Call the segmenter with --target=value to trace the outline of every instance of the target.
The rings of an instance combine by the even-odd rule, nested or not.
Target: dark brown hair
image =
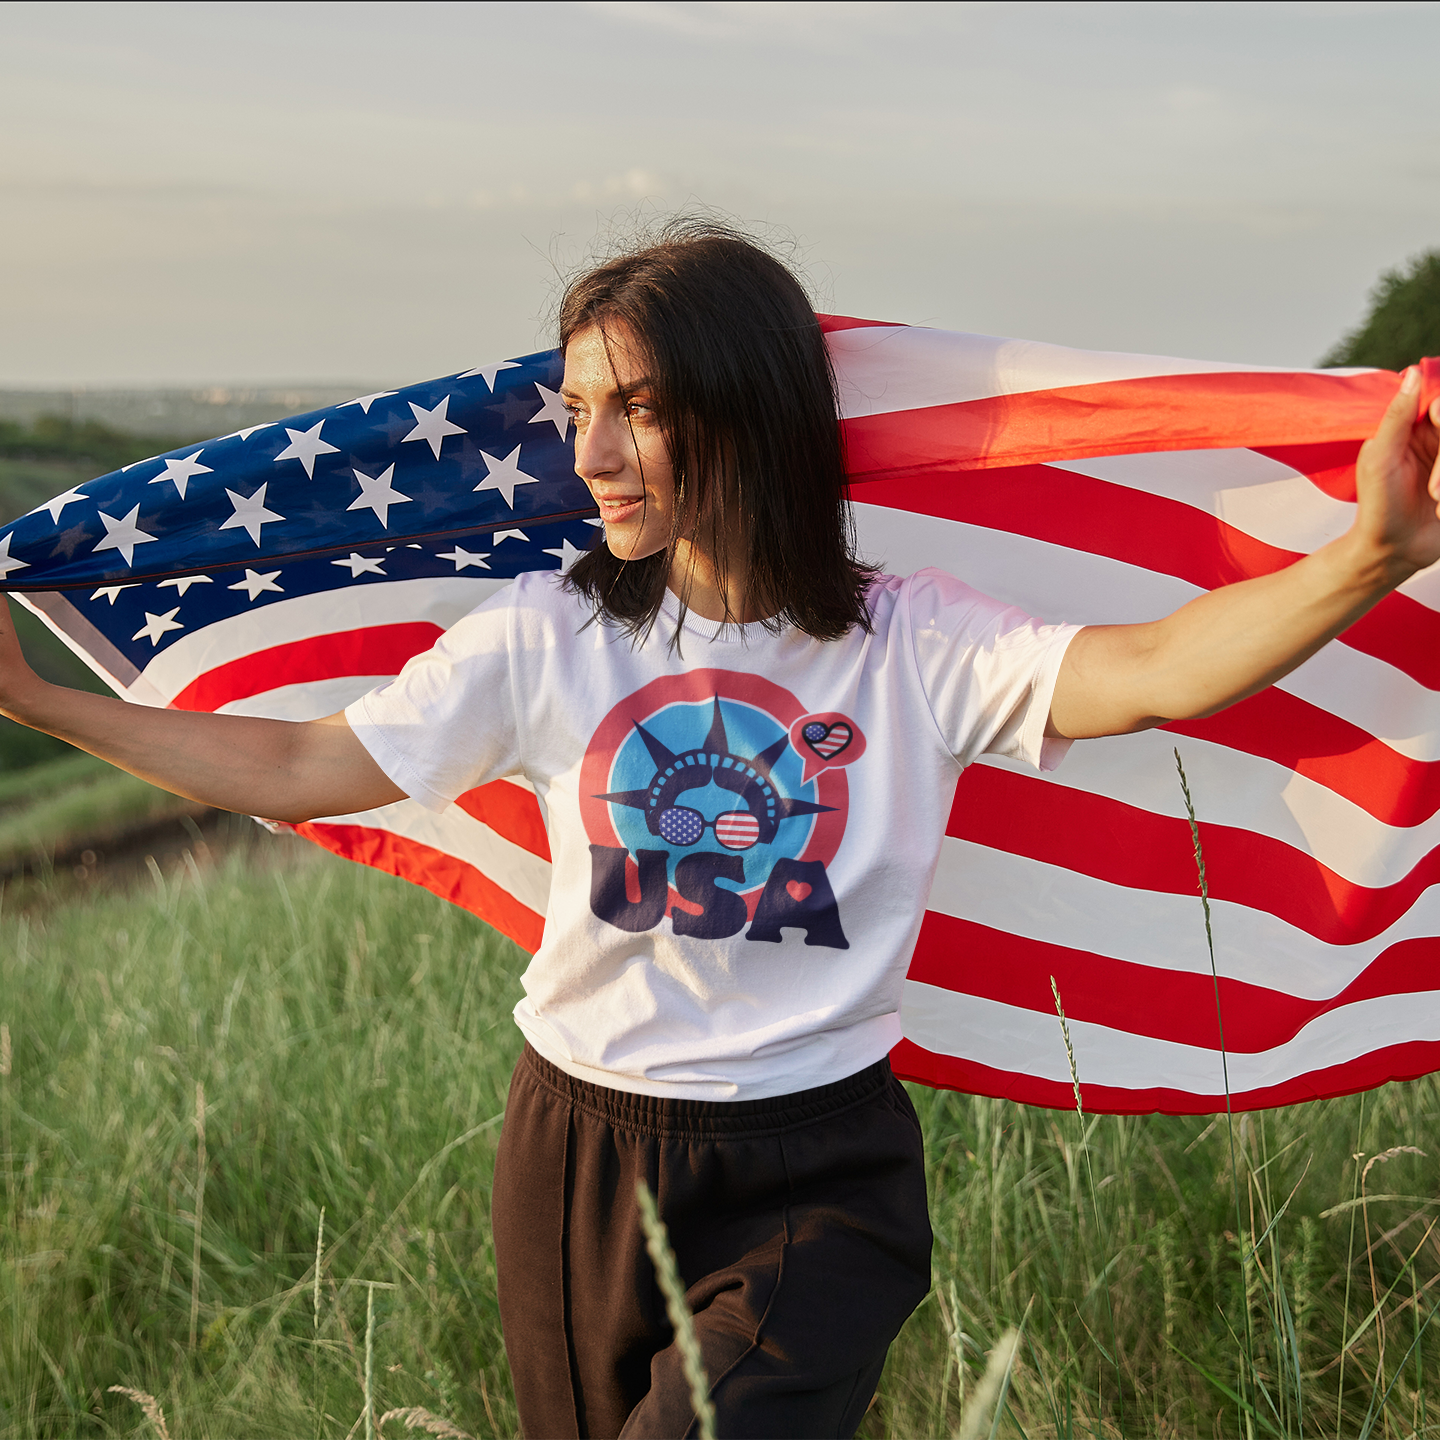
[[[737,231],[704,219],[672,220],[651,242],[595,266],[568,285],[559,308],[559,339],[562,351],[577,334],[595,325],[609,338],[626,329],[643,362],[676,481],[671,543],[684,536],[713,554],[724,588],[725,546],[715,543],[736,522],[745,541],[743,582],[748,601],[772,632],[790,624],[820,640],[837,639],[854,626],[870,627],[864,594],[876,571],[856,558],[833,373],[820,325],[800,283],[784,264]],[[597,533],[597,544],[568,571],[567,586],[591,602],[598,618],[614,620],[638,637],[651,629],[666,591],[669,550],[633,562],[615,557]],[[688,595],[679,596],[682,619]]]

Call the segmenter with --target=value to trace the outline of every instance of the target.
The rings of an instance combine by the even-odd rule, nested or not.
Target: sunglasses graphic
[[[724,848],[737,851],[749,849],[758,842],[760,829],[758,818],[752,812],[735,810],[723,812],[709,821],[698,811],[690,807],[672,806],[660,812],[656,822],[659,834],[667,843],[685,848],[699,842],[707,829],[713,829],[716,841]]]

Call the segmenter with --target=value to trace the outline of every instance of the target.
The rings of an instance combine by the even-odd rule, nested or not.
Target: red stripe
[[[862,319],[853,317],[817,314],[817,319],[823,334],[858,328],[898,328],[897,322]]]
[[[201,673],[174,697],[170,707],[196,711],[213,711],[227,703],[287,685],[349,676],[378,677],[395,675],[409,658],[431,647],[444,631],[432,622],[409,622],[338,631],[259,650]]]
[[[294,826],[295,832],[336,854],[397,876],[422,887],[478,916],[531,954],[540,947],[545,919],[524,905],[474,867],[445,852],[398,835],[373,827],[307,822]]]
[[[922,485],[911,479],[879,479],[865,483],[864,502],[999,530],[1170,575],[1207,589],[1278,571],[1301,557],[1299,553],[1272,546],[1183,502],[1055,467],[1029,465],[979,473],[953,472],[948,478],[930,474]],[[1406,596],[1392,593],[1341,637],[1342,643],[1394,666],[1431,690],[1440,690],[1440,615]]]
[[[1197,894],[1197,881],[1188,822],[1034,777],[982,764],[969,767],[961,777],[947,828],[948,835],[1064,868],[1118,885],[1170,894]],[[1431,849],[1406,876],[1383,888],[1355,885],[1302,851],[1263,834],[1211,822],[1201,822],[1210,896],[1274,915],[1328,944],[1354,944],[1376,937],[1407,912],[1427,885],[1440,881],[1440,849]]]
[[[530,791],[502,779],[472,790],[460,796],[455,803],[469,815],[485,824],[505,839],[548,862],[552,859],[548,841],[548,836],[537,799]]]
[[[1213,716],[1199,720],[1171,722],[1162,727],[1168,733],[1192,736],[1278,763],[1329,788],[1386,824],[1410,828],[1430,818],[1440,806],[1440,764],[1416,761],[1399,753],[1357,726],[1286,691],[1272,687]]]
[[[1184,1045],[1220,1049],[1212,975],[1145,965],[1026,938],[932,911],[927,912],[907,978],[1049,1015],[1055,1014],[1050,979],[1054,976],[1067,1017]],[[1222,975],[1219,982],[1225,1046],[1232,1053],[1258,1053],[1293,1040],[1304,1026],[1326,1013],[1360,1001],[1395,994],[1417,994],[1417,1004],[1440,1001],[1436,988],[1440,975],[1440,938],[1422,937],[1397,942],[1379,953],[1351,983],[1331,998],[1310,999]]]
[[[1273,459],[1306,476],[1319,488],[1333,498],[1351,503],[1356,501],[1355,465],[1361,443],[1356,439],[1320,444],[1307,444],[1284,446],[1251,446],[1259,453]]]
[[[1117,454],[1359,441],[1371,436],[1396,389],[1397,377],[1384,370],[1356,376],[1238,371],[1144,377],[1025,392],[849,419],[844,422],[848,468],[853,479],[933,475],[937,470],[993,468]]]
[[[1264,1109],[1351,1094],[1393,1081],[1408,1081],[1440,1069],[1440,1042],[1414,1041],[1378,1049],[1349,1062],[1312,1071],[1278,1085],[1232,1093],[1231,1107],[1238,1111]],[[960,1058],[936,1054],[904,1039],[890,1053],[891,1065],[898,1077],[938,1088],[1009,1099],[1019,1103],[1074,1111],[1075,1101],[1071,1084],[993,1068]],[[1225,1110],[1225,1094],[1197,1094],[1161,1087],[1135,1089],[1085,1084],[1081,1075],[1082,1098],[1087,1112],[1119,1114],[1207,1114]]]

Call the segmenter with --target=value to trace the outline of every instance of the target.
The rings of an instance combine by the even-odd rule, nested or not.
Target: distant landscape
[[[68,389],[0,389],[0,420],[29,427],[44,416],[76,425],[95,424],[126,435],[162,438],[170,445],[209,438],[237,429],[336,404],[378,387],[357,382],[326,385],[203,386],[192,388],[161,388],[83,387]]]

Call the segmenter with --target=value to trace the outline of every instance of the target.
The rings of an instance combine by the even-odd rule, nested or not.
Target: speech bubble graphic
[[[849,765],[862,756],[866,747],[865,737],[853,720],[837,712],[823,712],[803,716],[792,724],[789,731],[790,744],[803,761],[802,783],[807,783],[825,770]]]

